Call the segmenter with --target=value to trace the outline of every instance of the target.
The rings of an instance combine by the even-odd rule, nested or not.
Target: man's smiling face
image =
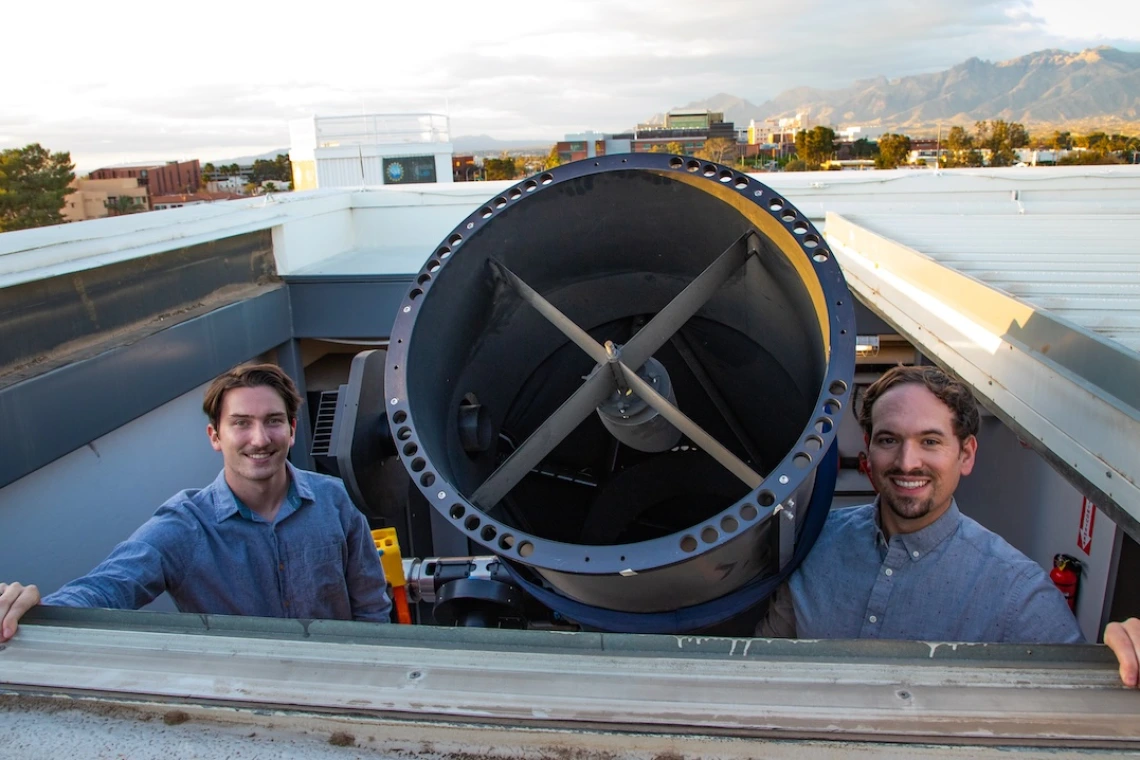
[[[876,400],[872,409],[872,432],[867,441],[870,476],[880,495],[882,525],[888,535],[914,532],[934,522],[948,509],[961,476],[969,474],[973,466],[977,443],[974,435],[961,442],[954,433],[952,410],[921,383],[906,383],[891,388]]]
[[[209,424],[207,431],[214,449],[222,452],[227,481],[232,488],[267,481],[284,474],[286,458],[294,440],[295,422],[291,424],[282,397],[272,388],[265,386],[232,388],[223,397],[218,429]]]

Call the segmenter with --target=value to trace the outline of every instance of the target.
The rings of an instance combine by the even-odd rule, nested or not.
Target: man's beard
[[[910,520],[922,518],[931,512],[934,507],[933,497],[924,498],[903,496],[894,493],[892,479],[920,478],[928,480],[932,489],[935,480],[927,473],[903,473],[899,471],[893,471],[884,477],[889,487],[879,489],[881,501],[889,507],[894,514],[901,518]]]
[[[891,510],[894,514],[901,518],[911,520],[925,517],[933,508],[933,499],[929,498],[924,499],[909,497],[900,497],[896,498],[887,494],[883,494],[881,499]]]

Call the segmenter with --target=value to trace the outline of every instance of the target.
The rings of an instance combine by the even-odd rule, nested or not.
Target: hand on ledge
[[[41,597],[35,585],[24,586],[19,583],[0,583],[0,643],[8,640],[17,632],[19,619],[30,609],[39,603]]]
[[[1121,623],[1114,622],[1108,624],[1104,633],[1104,642],[1115,654],[1120,664],[1120,677],[1126,687],[1137,688],[1140,683],[1140,619],[1130,618]]]

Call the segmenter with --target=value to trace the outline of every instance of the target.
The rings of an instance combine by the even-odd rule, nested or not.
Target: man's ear
[[[971,472],[975,463],[978,443],[975,435],[970,435],[965,442],[962,443],[960,455],[960,475],[969,475]]]
[[[212,447],[216,451],[221,451],[221,445],[218,433],[212,423],[207,425],[206,431]]]

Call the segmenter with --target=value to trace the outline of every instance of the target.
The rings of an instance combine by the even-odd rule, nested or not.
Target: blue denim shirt
[[[207,488],[187,490],[175,495],[89,574],[69,583],[43,600],[44,605],[138,609],[167,590],[181,612],[276,617],[388,621],[391,606],[379,557],[364,516],[353,506],[340,480],[288,466],[291,493],[271,524],[238,504],[222,473]]]
[[[757,630],[760,635],[811,638],[869,638],[940,641],[1032,643],[1083,643],[1084,638],[1070,609],[1041,567],[996,535],[960,512],[955,502],[936,522],[917,532],[885,538],[878,523],[878,504],[833,510],[811,552],[774,599],[769,615]]]

